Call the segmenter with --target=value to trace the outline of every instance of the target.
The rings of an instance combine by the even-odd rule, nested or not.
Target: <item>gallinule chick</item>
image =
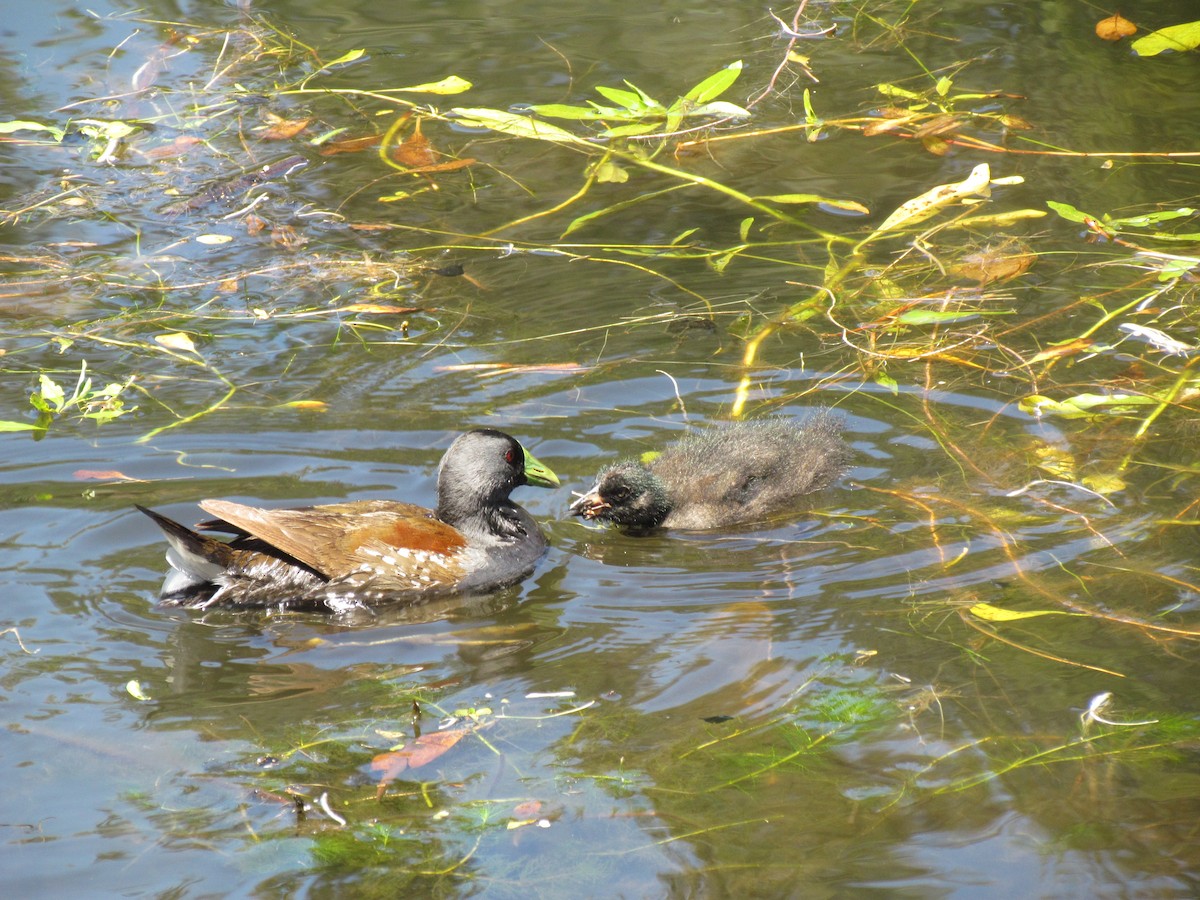
[[[601,470],[593,487],[570,505],[570,513],[587,519],[608,522],[636,532],[657,528],[710,529],[766,520],[793,504],[799,497],[828,486],[846,467],[850,452],[841,437],[841,420],[823,411],[802,425],[781,418],[735,423],[684,436],[646,464],[639,460],[624,460]]]
[[[137,507],[161,527],[169,544],[167,559],[172,568],[162,587],[162,603],[167,606],[309,608],[339,611],[390,601],[415,601],[454,592],[483,591],[514,583],[529,574],[547,546],[542,530],[526,510],[510,501],[510,494],[518,485],[559,486],[559,479],[508,434],[482,428],[459,435],[441,459],[437,482],[438,502],[435,510],[393,501],[368,500],[292,509],[261,509],[221,500],[203,500],[199,506],[218,518],[197,528],[235,534],[229,543],[191,530],[147,508]]]

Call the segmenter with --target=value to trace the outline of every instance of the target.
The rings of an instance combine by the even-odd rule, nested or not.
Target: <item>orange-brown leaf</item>
[[[193,136],[178,136],[169,144],[161,145],[142,152],[144,158],[150,160],[158,160],[178,157],[188,152],[194,147],[204,142],[201,138]]]
[[[328,142],[320,148],[320,156],[331,156],[341,153],[359,152],[377,147],[383,137],[380,133],[361,137]]]
[[[1133,34],[1137,31],[1136,25],[1118,14],[1114,15],[1098,22],[1095,27],[1097,36],[1108,41],[1116,41]]]
[[[410,168],[417,168],[436,164],[437,158],[428,139],[417,129],[393,151],[393,158],[398,162]]]
[[[417,768],[427,764],[439,758],[470,732],[469,728],[427,733],[413,741],[411,745],[398,752],[409,754],[408,768]]]
[[[98,470],[80,469],[73,472],[73,477],[80,480],[120,481],[139,482],[143,480],[126,475],[118,470]]]
[[[1080,338],[1051,346],[1038,353],[1028,361],[1027,366],[1048,360],[1068,357],[1092,350],[1095,346],[1092,341]]]
[[[537,800],[529,800],[516,805],[513,810],[513,817],[521,820],[525,820],[534,818],[540,814],[542,807],[542,802]]]
[[[311,118],[293,120],[279,119],[261,132],[261,137],[265,140],[282,140],[291,138],[305,130],[312,120]]]
[[[462,159],[450,160],[444,162],[431,165],[417,167],[407,170],[412,174],[432,174],[453,171],[473,165],[476,161],[474,158],[466,158]]]
[[[371,303],[353,303],[341,308],[337,311],[348,312],[353,312],[387,314],[409,314],[422,311],[422,307],[408,306],[401,306]]]
[[[379,773],[382,780],[381,789],[406,769],[414,769],[427,764],[439,758],[470,732],[468,728],[428,733],[416,738],[401,750],[382,753],[375,756],[371,763],[371,769]]]

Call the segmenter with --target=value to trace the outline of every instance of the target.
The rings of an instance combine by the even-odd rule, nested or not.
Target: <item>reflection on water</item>
[[[537,219],[487,240],[463,239],[550,207],[578,191],[584,162],[577,154],[430,127],[433,140],[481,164],[431,180],[390,174],[372,153],[322,156],[310,137],[271,141],[264,129],[312,114],[324,131],[377,125],[366,100],[273,94],[274,79],[314,72],[307,52],[253,57],[247,20],[237,8],[191,11],[190,44],[157,22],[64,8],[26,20],[14,8],[1,57],[13,117],[59,123],[66,115],[154,120],[143,146],[175,146],[192,101],[219,103],[227,129],[184,158],[99,161],[82,145],[4,143],[3,207],[32,206],[0,230],[9,258],[1,420],[21,419],[39,367],[73,379],[84,357],[100,382],[127,378],[137,412],[103,425],[62,417],[42,436],[8,433],[0,489],[8,589],[0,646],[0,692],[8,712],[0,857],[13,895],[136,893],[609,895],[1191,895],[1197,886],[1192,765],[1196,534],[1162,524],[1188,505],[1191,428],[1164,416],[1122,492],[1081,491],[1079,475],[1114,472],[1117,423],[1029,417],[1014,372],[969,374],[968,356],[855,358],[875,335],[837,330],[827,317],[779,319],[748,392],[754,412],[803,418],[824,405],[845,417],[854,466],[794,520],[729,533],[628,536],[567,518],[568,489],[584,490],[604,462],[654,449],[730,413],[745,339],[821,280],[835,248],[773,225],[770,256],[660,259],[629,246],[724,248],[748,228],[744,210],[689,187],[663,205],[629,204],[647,184],[596,183],[581,214],[616,207],[550,253],[560,223]],[[431,504],[437,460],[457,431],[486,424],[510,430],[563,477],[564,490],[518,495],[546,528],[551,551],[530,580],[500,593],[338,618],[163,610],[152,605],[165,565],[159,535],[131,506],[149,503],[188,522],[203,496],[280,504],[391,497]],[[454,72],[477,82],[470,103],[580,102],[590,84],[688,85],[737,57],[761,87],[784,44],[763,10],[511,4],[449,8],[295,4],[271,8],[272,21],[330,59],[361,45],[368,60],[330,75],[328,86],[413,85]],[[1103,81],[1095,98],[1057,84],[1058,73],[1125,64],[1083,42],[1079,10],[948,4],[935,27],[955,45],[911,37],[933,69],[976,54],[975,85],[1030,94],[1028,116],[1064,145],[1116,146],[1129,132],[1114,114],[1149,75]],[[812,145],[795,136],[729,146],[688,169],[744,188],[858,198],[880,212],[980,161],[839,134]],[[846,20],[840,37],[812,45],[821,115],[860,110],[869,85],[915,74],[888,36]],[[1079,194],[1097,207],[1164,200],[1157,185],[1086,175],[1025,158],[1026,205]],[[229,207],[166,217],[164,207],[300,151],[310,165],[264,187],[255,233]],[[1080,272],[1039,259],[1009,305],[1049,310],[1078,301]],[[787,127],[803,114],[799,88],[756,110],[756,125]],[[237,64],[245,92],[213,91],[222,67]],[[186,331],[197,350],[167,354],[155,337]],[[373,760],[407,751],[407,768],[383,781]],[[155,58],[154,89],[130,94],[131,78]],[[1080,715],[1104,691],[1110,726]],[[1183,58],[1163,63],[1152,77],[1177,78]],[[860,224],[813,213],[841,235]]]

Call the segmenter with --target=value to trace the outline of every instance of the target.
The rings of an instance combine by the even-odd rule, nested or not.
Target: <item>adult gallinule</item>
[[[547,546],[536,520],[508,498],[519,485],[559,486],[558,478],[508,434],[484,428],[459,435],[444,455],[438,469],[436,511],[394,501],[368,500],[292,509],[261,509],[221,500],[203,500],[199,506],[218,518],[197,528],[236,534],[230,543],[195,532],[149,509],[138,507],[161,527],[170,545],[166,557],[172,568],[162,586],[163,605],[204,608],[212,606],[328,609],[338,611],[392,601],[414,601],[453,592],[484,591],[515,582],[528,575]]]
[[[841,420],[823,411],[802,425],[781,418],[739,422],[684,436],[646,464],[639,460],[625,460],[601,470],[593,487],[569,506],[572,515],[611,523],[636,532],[660,527],[680,529],[710,529],[766,520],[793,504],[801,496],[826,487],[845,469],[850,452],[840,436]]]

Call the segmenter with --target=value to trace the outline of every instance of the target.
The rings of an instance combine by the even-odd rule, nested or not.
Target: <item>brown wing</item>
[[[435,518],[429,510],[415,505],[388,501],[361,501],[293,509],[262,509],[222,500],[204,500],[199,505],[206,512],[267,543],[330,579],[342,578],[366,566],[378,568],[382,553],[401,561],[411,557],[454,556],[465,547],[465,540],[457,530]],[[409,549],[409,554],[391,552]]]

